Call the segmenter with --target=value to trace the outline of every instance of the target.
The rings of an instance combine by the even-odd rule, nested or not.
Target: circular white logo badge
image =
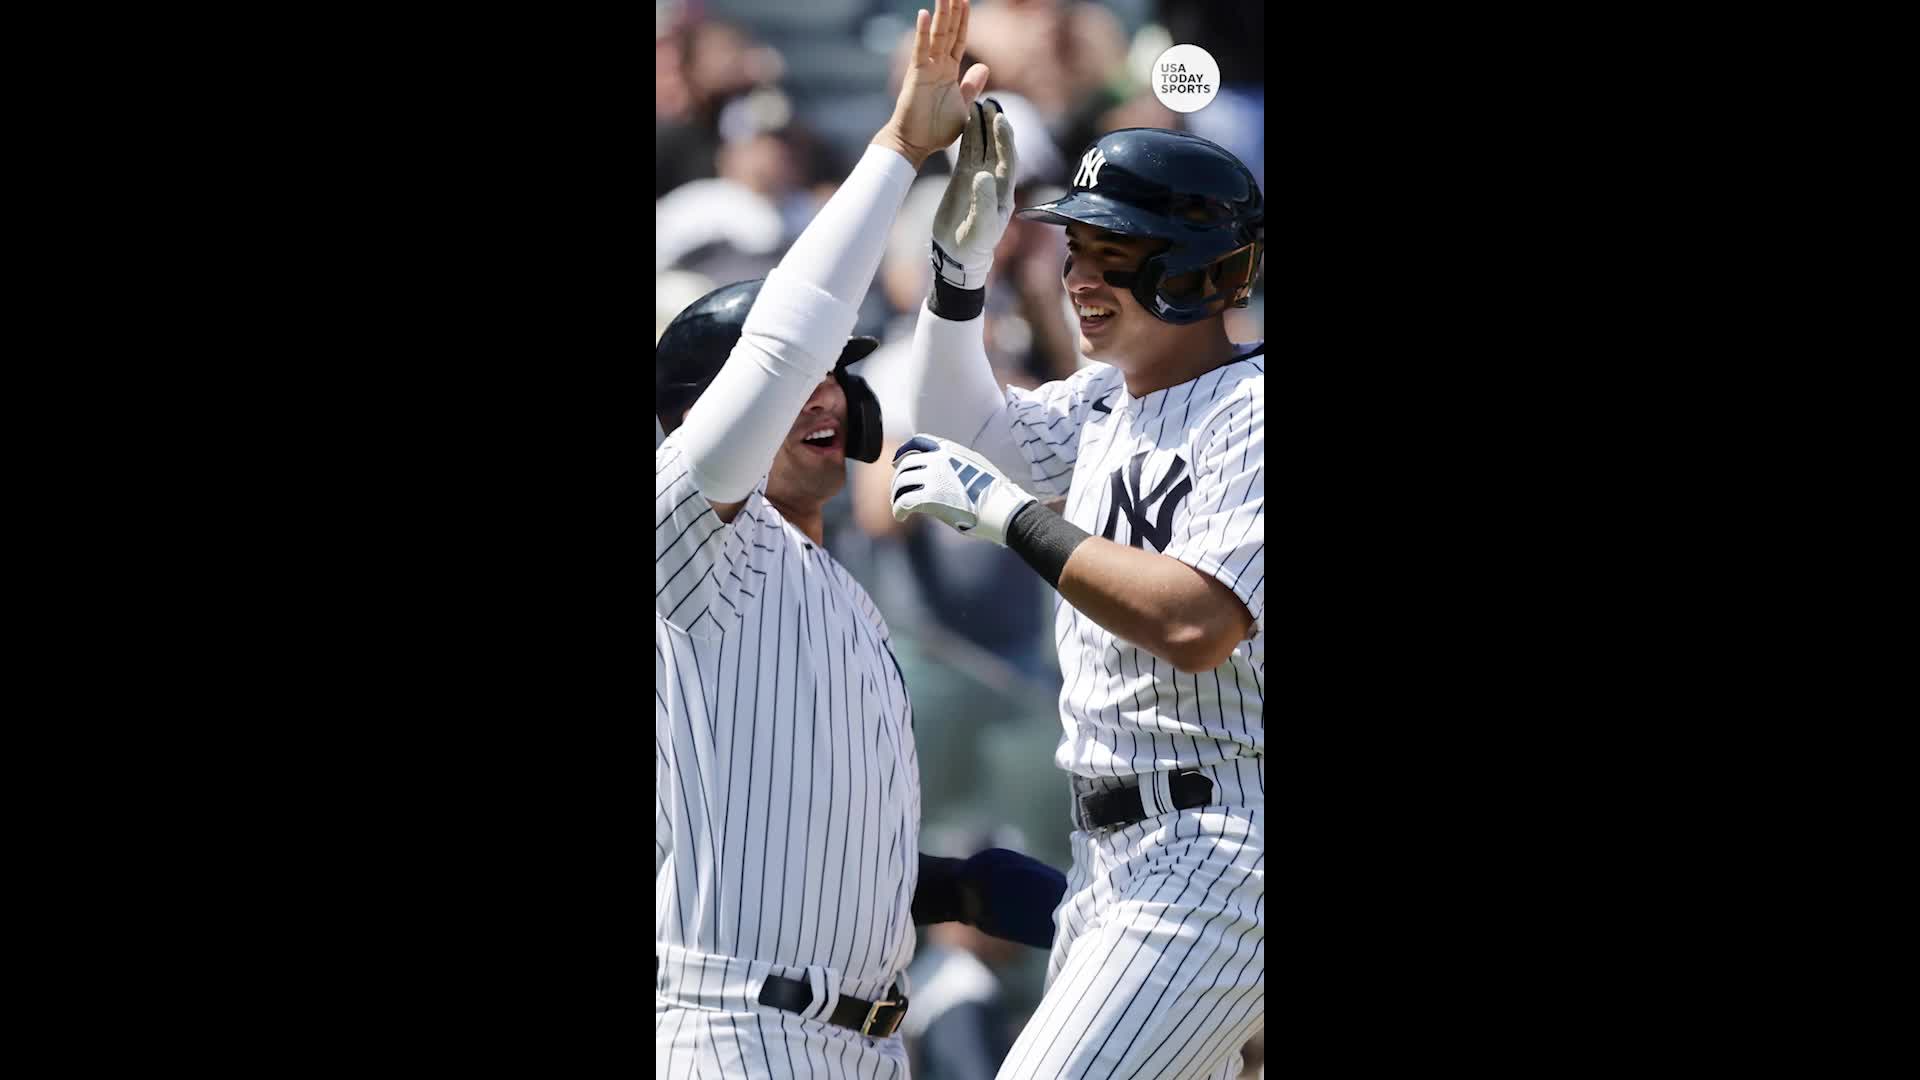
[[[1195,112],[1211,102],[1219,90],[1219,68],[1213,57],[1198,45],[1176,44],[1164,51],[1155,62],[1151,74],[1152,90],[1159,101],[1169,109],[1182,113]]]

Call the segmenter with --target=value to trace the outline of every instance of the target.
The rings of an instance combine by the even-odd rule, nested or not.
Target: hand
[[[964,863],[963,921],[992,936],[1049,950],[1055,934],[1053,914],[1063,899],[1067,882],[1064,874],[1044,862],[1010,850],[994,848],[973,855]]]
[[[1011,850],[995,848],[982,851],[964,860],[920,854],[915,890],[911,903],[912,920],[917,926],[958,921],[992,936],[1045,950],[1051,947],[1055,931],[1053,915],[1066,893],[1066,875],[1044,862]]]
[[[933,239],[940,274],[951,284],[964,289],[981,289],[993,264],[995,250],[1007,229],[1013,208],[1012,188],[1017,160],[1011,124],[998,102],[988,99],[976,102],[967,119],[955,166],[934,218]]]
[[[894,455],[895,476],[892,489],[893,517],[904,522],[910,513],[919,512],[947,523],[966,535],[978,536],[1005,547],[1007,527],[1019,510],[1036,500],[1031,494],[1000,475],[1000,470],[964,446],[921,433],[906,441]]]
[[[985,64],[975,64],[963,78],[957,78],[959,63],[964,51],[970,8],[969,0],[937,0],[931,18],[923,8],[917,15],[912,55],[892,117],[871,142],[900,152],[916,169],[933,153],[943,149],[962,133],[973,102],[986,85],[989,70]]]

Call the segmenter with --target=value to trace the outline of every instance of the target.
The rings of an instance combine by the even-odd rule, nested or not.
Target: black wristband
[[[915,892],[910,903],[911,918],[916,925],[921,925],[962,920],[966,905],[963,898],[963,880],[965,873],[965,860],[935,856],[919,853]]]
[[[1090,538],[1089,534],[1035,501],[1018,510],[1008,525],[1006,535],[1007,547],[1018,554],[1053,587],[1057,589],[1061,572],[1074,549]]]
[[[986,288],[964,289],[949,283],[940,276],[937,256],[933,278],[933,288],[927,300],[927,308],[935,315],[948,321],[959,322],[969,321],[979,316],[984,308]]]

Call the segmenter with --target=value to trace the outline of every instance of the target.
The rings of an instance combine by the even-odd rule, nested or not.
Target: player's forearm
[[[1010,409],[985,351],[983,333],[984,317],[962,292],[984,293],[984,289],[962,291],[937,280],[927,302],[921,307],[909,355],[906,378],[909,403],[909,426],[916,431],[934,434],[968,445],[1019,482],[1030,476],[1030,465],[1016,443]],[[950,316],[970,309],[973,317],[960,321]]]
[[[913,180],[917,166],[899,152],[874,145],[866,151],[850,175],[801,233],[779,264],[779,271],[792,274],[850,306],[857,306],[868,291],[884,253],[887,236]]]
[[[853,327],[854,309],[816,287],[775,270],[768,279],[747,316],[740,339],[708,389],[701,394],[674,435],[687,454],[693,482],[727,521],[731,514],[770,470],[773,458],[814,389],[830,373]]]
[[[1206,672],[1224,663],[1251,627],[1252,620],[1241,603],[1224,584],[1177,559],[1092,537],[1072,554],[1062,572],[1058,591],[1076,609],[1119,637],[1131,641],[1186,673]]]
[[[973,446],[995,457],[990,448],[977,447],[977,437],[1006,407],[1006,400],[993,371],[984,347],[982,314],[960,322],[937,313],[929,305],[922,305],[909,353],[906,377],[910,407],[908,419],[910,430],[934,434]]]
[[[1245,607],[1223,583],[1176,559],[1091,536],[1036,502],[1019,511],[1008,528],[1008,545],[1053,585],[1070,605],[1108,631],[1166,661],[1185,674],[1209,671],[1226,661],[1253,624]]]
[[[890,151],[873,148],[767,278],[726,365],[690,411],[681,436],[696,485],[726,521],[769,469],[783,439],[818,383],[834,368],[857,319],[857,306],[876,272],[884,239],[914,174],[906,161]]]

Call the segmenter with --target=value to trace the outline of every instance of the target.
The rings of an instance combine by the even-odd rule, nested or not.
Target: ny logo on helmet
[[[1104,154],[1096,147],[1089,150],[1083,157],[1073,183],[1077,187],[1092,188],[1096,186],[1099,172],[1106,162]]]

